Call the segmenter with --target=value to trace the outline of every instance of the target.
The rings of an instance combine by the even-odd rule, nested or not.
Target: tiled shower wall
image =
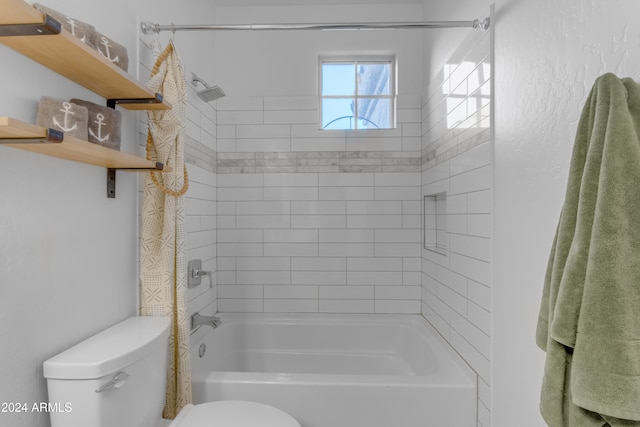
[[[206,315],[216,314],[217,273],[216,252],[216,201],[217,181],[216,168],[217,158],[215,150],[216,144],[216,102],[205,103],[197,97],[193,88],[189,87],[188,91],[187,122],[185,140],[185,160],[189,176],[190,185],[185,200],[186,221],[185,228],[187,238],[187,260],[198,259],[202,260],[202,269],[211,273],[202,279],[200,286],[188,290],[188,310],[190,314],[197,312]],[[192,342],[198,339],[199,335],[205,332],[201,328],[193,333]]]
[[[421,313],[420,205],[421,105],[420,97],[399,97],[397,129],[368,131],[318,131],[317,97],[264,97],[236,98],[228,97],[218,102],[218,207],[217,212],[218,308],[219,312],[318,312],[341,313]]]
[[[462,356],[478,375],[479,396],[478,407],[478,426],[490,427],[491,341],[491,293],[492,183],[493,179],[491,113],[491,31],[479,35],[475,33],[465,40],[427,88],[423,104],[422,196],[426,198],[426,212],[438,210],[439,229],[445,233],[438,233],[438,249],[431,246],[422,249],[422,313]]]

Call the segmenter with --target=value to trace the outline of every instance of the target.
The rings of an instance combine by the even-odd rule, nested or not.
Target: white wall
[[[493,371],[491,413],[493,426],[544,426],[538,412],[539,392],[545,354],[534,344],[535,329],[547,259],[564,196],[569,163],[577,121],[585,99],[596,77],[608,71],[639,80],[640,62],[637,52],[640,33],[635,21],[640,12],[640,3],[630,0],[620,0],[608,2],[575,0],[562,1],[496,0],[495,39],[495,152],[493,276]],[[443,19],[460,19],[486,15],[490,1],[458,1],[454,11],[442,11]],[[433,64],[458,42],[441,35],[434,42]]]
[[[106,199],[106,173],[104,169],[0,146],[0,179],[4,183],[0,192],[0,360],[0,402],[46,402],[47,395],[41,367],[44,360],[96,332],[137,313],[138,255],[138,178],[135,173],[117,172],[117,199]],[[207,1],[194,2],[188,9],[174,2],[130,1],[118,0],[103,5],[73,0],[51,0],[45,4],[91,24],[128,48],[131,74],[137,76],[137,17],[161,22],[197,20],[209,13],[213,16],[213,6]],[[76,97],[102,103],[103,99],[0,44],[0,63],[4,64],[0,83],[0,115],[13,117],[28,122],[34,122],[39,97],[45,95],[66,99]],[[212,73],[211,60],[201,54],[193,36],[178,34],[176,44],[184,62],[203,70],[203,74]],[[138,113],[123,110],[122,151],[138,152]],[[0,413],[0,425],[41,427],[49,425],[47,414],[40,413],[12,414]],[[145,82],[149,71],[143,68],[138,76]],[[211,182],[210,178],[194,173],[196,180]],[[168,38],[164,34],[161,38],[163,46]]]
[[[230,96],[316,96],[318,87],[317,74],[318,55],[328,55],[338,53],[394,53],[398,55],[399,81],[398,93],[413,95],[420,94],[422,54],[416,49],[422,43],[416,33],[411,31],[297,31],[293,32],[277,31],[245,32],[219,33],[216,42],[217,56],[216,71],[218,82]],[[423,12],[420,4],[377,5],[347,5],[313,6],[219,7],[216,11],[216,19],[219,24],[338,22],[374,22],[386,20],[411,20]]]

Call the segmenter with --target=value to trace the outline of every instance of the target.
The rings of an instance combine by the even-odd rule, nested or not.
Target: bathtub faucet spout
[[[215,316],[208,316],[202,315],[197,312],[191,316],[191,330],[193,330],[199,326],[206,325],[210,326],[215,329],[217,327],[221,325],[221,319]]]

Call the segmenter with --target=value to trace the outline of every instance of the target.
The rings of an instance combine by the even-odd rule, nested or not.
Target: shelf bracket
[[[107,168],[107,183],[106,187],[107,193],[107,198],[116,198],[116,171],[119,170],[130,171],[135,172],[150,171],[154,170],[161,171],[165,168],[162,162],[156,162],[155,168]]]
[[[163,96],[156,92],[155,97],[151,98],[133,98],[111,99],[107,99],[107,107],[111,108],[115,108],[116,105],[121,104],[159,104],[163,102]]]
[[[107,198],[115,198],[116,182],[116,169],[112,168],[108,168],[107,171]]]
[[[44,35],[51,35],[60,34],[62,28],[61,23],[44,13],[44,22],[40,23],[12,24],[6,24],[0,25],[0,37],[11,36],[21,36]]]
[[[8,138],[0,138],[0,144],[26,144],[41,143],[45,144],[50,143],[61,143],[64,137],[64,133],[58,130],[49,127],[46,131],[46,135],[42,137],[30,137]]]

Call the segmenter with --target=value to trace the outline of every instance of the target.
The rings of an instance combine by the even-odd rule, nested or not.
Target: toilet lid
[[[286,413],[274,407],[256,402],[229,400],[212,402],[185,407],[170,427],[204,427],[213,426],[236,427],[302,427],[295,419]]]

